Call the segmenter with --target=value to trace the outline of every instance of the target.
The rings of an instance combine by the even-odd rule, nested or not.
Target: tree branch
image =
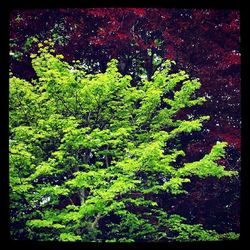
[[[102,217],[100,213],[98,213],[94,221],[91,225],[90,227],[93,231],[94,229],[98,224],[99,220],[105,216],[103,215]]]

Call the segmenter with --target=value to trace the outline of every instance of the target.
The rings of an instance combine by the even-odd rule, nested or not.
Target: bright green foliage
[[[198,117],[187,120],[178,120],[174,118],[180,109],[201,104],[206,100],[202,97],[196,97],[195,92],[201,85],[198,80],[191,80],[184,71],[175,72],[170,68],[174,62],[167,60],[159,71],[155,72],[151,81],[143,80],[135,88],[130,85],[131,76],[119,74],[117,67],[118,60],[110,60],[105,73],[87,74],[76,65],[71,65],[63,61],[63,56],[59,55],[54,56],[50,40],[44,44],[38,43],[39,53],[31,55],[33,67],[37,74],[37,79],[30,82],[14,77],[10,77],[10,188],[11,234],[14,239],[21,239],[71,241],[123,242],[168,240],[172,241],[236,239],[239,235],[232,233],[220,235],[214,231],[205,229],[200,225],[184,224],[185,219],[178,215],[169,215],[156,201],[146,197],[168,192],[174,196],[185,192],[185,183],[190,182],[190,177],[195,176],[202,178],[210,176],[220,177],[236,175],[235,171],[228,171],[216,161],[224,156],[226,143],[218,143],[200,161],[188,163],[178,163],[185,155],[178,140],[179,136],[184,133],[188,134],[202,129],[203,122],[210,117]]]

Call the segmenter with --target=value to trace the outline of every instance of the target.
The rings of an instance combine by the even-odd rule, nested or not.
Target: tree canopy
[[[172,60],[164,60],[149,78],[143,72],[139,73],[134,85],[133,74],[122,74],[119,70],[119,60],[111,59],[103,71],[87,70],[80,61],[66,62],[62,55],[55,53],[53,39],[49,39],[37,44],[39,51],[30,55],[32,67],[36,75],[32,80],[16,77],[14,71],[10,76],[10,186],[11,232],[12,239],[50,240],[64,241],[131,242],[138,241],[187,241],[237,239],[239,235],[234,232],[219,233],[200,224],[191,224],[181,215],[167,211],[162,205],[157,196],[167,193],[171,196],[177,197],[186,192],[186,184],[191,184],[194,177],[201,179],[209,177],[220,178],[235,178],[237,172],[225,168],[220,161],[225,155],[226,142],[218,141],[199,160],[191,161],[185,158],[185,152],[182,143],[182,135],[202,132],[204,123],[211,117],[192,113],[184,119],[180,119],[177,114],[182,110],[188,111],[192,106],[202,106],[206,99],[198,94],[201,84],[199,79],[191,77]]]
[[[31,79],[36,75],[31,66],[29,55],[30,51],[36,51],[36,44],[38,40],[44,40],[50,37],[55,43],[55,51],[64,55],[67,62],[78,59],[85,64],[86,70],[92,71],[99,70],[104,71],[107,63],[112,58],[120,59],[118,67],[121,73],[133,75],[132,81],[136,82],[143,71],[149,79],[160,64],[166,59],[177,60],[179,66],[190,74],[200,78],[203,84],[199,92],[209,100],[201,107],[194,107],[197,113],[209,115],[214,112],[214,119],[207,123],[207,130],[200,135],[200,140],[186,148],[194,155],[199,156],[199,151],[206,151],[218,140],[223,140],[229,143],[228,159],[230,159],[226,164],[231,168],[234,164],[236,169],[240,170],[240,56],[240,13],[236,10],[194,9],[137,8],[88,8],[84,9],[70,9],[16,10],[11,14],[10,32],[11,68],[20,78]],[[185,115],[185,110],[178,115]]]

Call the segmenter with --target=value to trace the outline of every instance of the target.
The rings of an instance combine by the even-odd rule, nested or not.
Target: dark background
[[[16,53],[20,52],[17,58],[10,57],[10,67],[15,75],[27,79],[31,79],[36,76],[30,67],[29,53],[36,50],[35,43],[27,47],[27,39],[31,36],[37,36],[41,41],[54,33],[69,34],[69,38],[61,44],[57,43],[56,52],[61,53],[65,56],[67,61],[84,58],[87,60],[102,61],[104,66],[110,57],[117,57],[122,61],[126,53],[139,50],[138,61],[150,70],[150,61],[146,49],[151,48],[155,53],[165,58],[173,59],[192,76],[199,77],[202,83],[201,95],[209,96],[208,102],[202,108],[193,110],[193,114],[209,114],[212,118],[205,126],[208,130],[203,132],[199,137],[191,138],[194,142],[186,145],[186,149],[189,154],[189,160],[198,159],[200,150],[206,153],[217,140],[227,141],[229,145],[227,158],[224,164],[226,168],[240,171],[241,161],[241,95],[241,44],[240,39],[245,36],[240,31],[244,25],[239,25],[243,18],[238,8],[234,9],[221,8],[205,10],[201,9],[133,9],[129,10],[123,9],[107,10],[101,9],[71,9],[15,10],[10,12],[10,19],[4,19],[4,27],[10,21],[10,39],[15,39],[16,45],[10,44],[10,49]],[[210,228],[223,232],[228,231],[240,231],[240,179],[228,180],[216,180],[211,178],[204,181],[194,180],[195,185],[188,187],[189,193],[177,200],[173,199],[165,207],[173,207],[173,210],[188,217],[194,223],[203,223]],[[125,13],[129,13],[127,18],[133,22],[138,22],[136,33],[141,36],[134,38],[132,33],[127,31],[132,27],[127,23],[117,31],[117,23]],[[149,38],[142,34],[146,30],[154,31]],[[58,31],[55,27],[55,23],[62,23],[62,29]],[[72,24],[77,24],[76,29],[70,30]],[[125,71],[122,65],[123,73],[129,72],[129,65]],[[160,27],[162,27],[160,32],[153,33]],[[157,39],[163,42],[157,45]],[[186,116],[184,112],[178,116]],[[5,115],[1,121],[6,121]],[[159,18],[159,11],[163,17]],[[112,36],[108,37],[110,31]],[[188,142],[190,138],[186,138]]]

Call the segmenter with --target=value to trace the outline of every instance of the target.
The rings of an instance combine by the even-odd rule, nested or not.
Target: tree
[[[208,132],[203,136],[207,146],[207,150],[219,139],[227,141],[235,155],[240,153],[240,27],[239,23],[240,19],[239,12],[230,10],[184,9],[158,9],[136,8],[91,8],[89,9],[61,9],[55,10],[17,11],[13,13],[11,20],[11,68],[21,77],[33,78],[34,72],[30,66],[30,62],[28,54],[30,49],[35,47],[36,39],[44,39],[49,36],[56,42],[56,51],[65,55],[65,59],[69,62],[76,58],[80,58],[91,69],[99,69],[103,71],[107,62],[113,57],[120,59],[119,68],[123,74],[133,74],[133,81],[144,70],[149,78],[157,68],[157,64],[164,59],[178,59],[179,65],[190,73],[200,78],[203,83],[203,88],[199,91],[210,99],[204,106],[208,113],[218,110],[212,122],[207,124]],[[197,112],[205,112],[199,108]],[[236,169],[241,168],[238,163]],[[235,162],[240,162],[240,157]],[[21,66],[18,60],[22,60]]]
[[[185,183],[191,182],[193,177],[204,178],[211,176],[218,178],[233,177],[238,172],[225,169],[218,161],[225,155],[226,142],[217,142],[208,153],[196,161],[190,162],[185,161],[181,138],[182,134],[191,134],[202,130],[203,123],[210,118],[206,116],[191,116],[185,120],[176,119],[176,115],[180,110],[205,103],[205,98],[197,96],[196,92],[201,85],[198,79],[190,78],[185,71],[177,69],[174,61],[166,60],[152,76],[151,80],[141,79],[135,87],[131,85],[132,76],[121,74],[118,69],[118,61],[113,59],[108,63],[105,72],[86,73],[79,62],[72,64],[65,62],[62,55],[54,55],[53,40],[47,40],[43,43],[38,43],[39,50],[37,54],[31,54],[32,66],[38,76],[30,82],[11,75],[10,82],[10,189],[11,233],[12,239],[76,241],[119,242],[150,241],[186,241],[236,239],[239,234],[232,232],[220,234],[199,224],[188,224],[182,216],[170,213],[163,208],[156,196],[167,193],[175,197],[185,192]]]

